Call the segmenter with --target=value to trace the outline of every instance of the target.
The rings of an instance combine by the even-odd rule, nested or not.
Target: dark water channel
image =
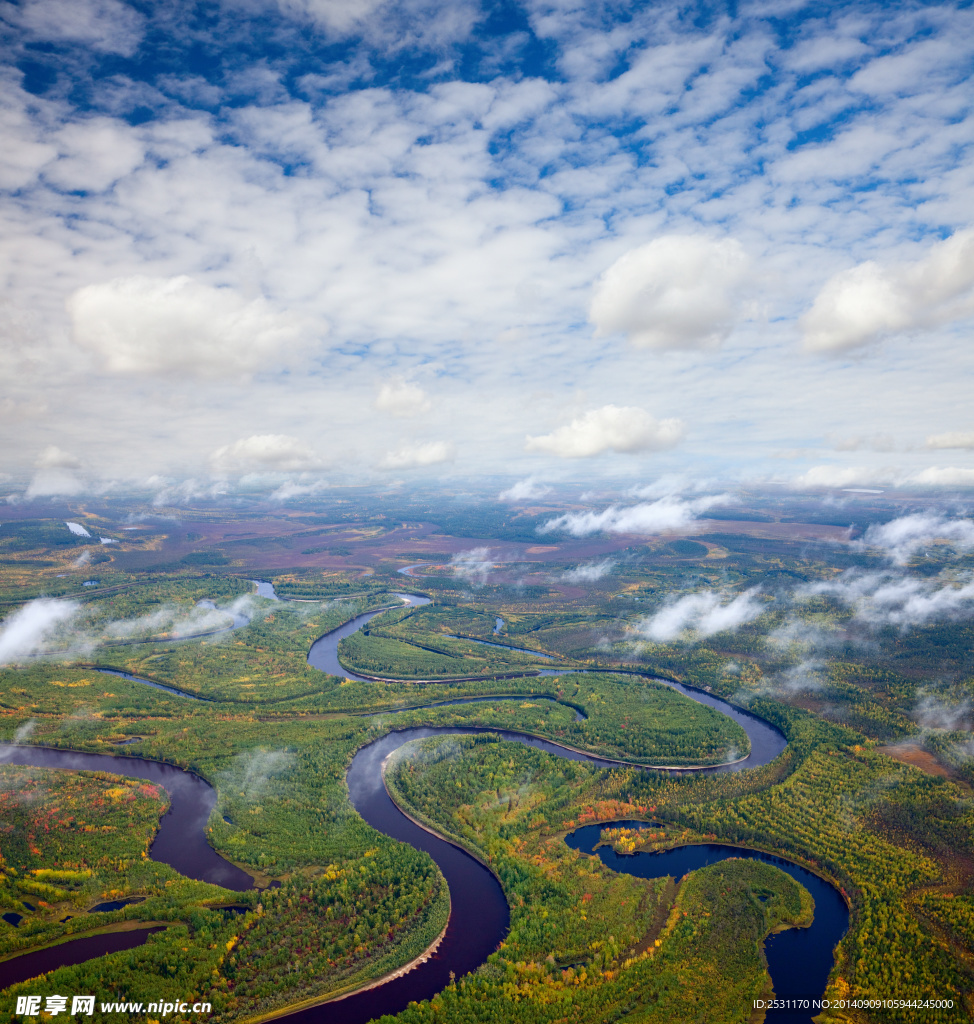
[[[366,677],[358,675],[344,668],[338,660],[338,645],[341,640],[355,633],[375,617],[388,609],[384,608],[359,615],[343,625],[319,638],[311,647],[308,656],[308,664],[325,673],[358,681],[371,681]],[[404,604],[410,607],[418,607],[431,603],[429,598],[416,595],[397,594]]]
[[[393,732],[358,750],[346,774],[351,803],[371,827],[429,853],[445,876],[451,895],[451,916],[441,944],[430,958],[402,976],[341,999],[287,1015],[294,1024],[363,1024],[376,1016],[400,1012],[410,1001],[430,998],[447,985],[452,972],[457,978],[479,966],[504,938],[509,924],[508,908],[499,882],[485,866],[461,849],[415,824],[396,807],[383,785],[382,764],[389,755],[408,741],[442,735],[468,735],[488,732],[565,758],[613,768],[618,762],[587,755],[535,737],[490,728],[419,727]],[[198,776],[170,765],[130,757],[80,753],[27,746],[0,746],[0,761],[41,767],[106,771],[159,783],[170,794],[171,806],[150,849],[150,856],[188,876],[242,891],[253,887],[253,878],[215,853],[206,840],[206,824],[216,801],[216,792]],[[837,893],[811,873],[783,861],[778,864],[804,884],[816,899],[816,925],[800,933],[791,930],[774,937],[767,943],[768,958],[777,994],[821,993],[831,964],[833,949],[846,924],[830,909],[837,900],[844,915],[845,907]],[[146,941],[148,929],[76,940],[0,963],[0,989],[19,979]],[[784,737],[768,723],[707,694],[674,684],[675,689],[730,716],[744,728],[751,742],[751,755],[737,763],[699,769],[707,772],[738,771],[769,763],[786,747]],[[357,679],[337,663],[337,643],[377,615],[379,611],[366,613],[319,639],[311,648],[308,663],[325,672]],[[691,862],[711,847],[691,847],[657,856],[677,858],[670,861],[653,861],[653,872],[681,875],[699,865]],[[428,598],[397,594],[413,607],[428,603]],[[768,856],[735,849],[722,856]],[[614,869],[630,872],[637,858],[625,858],[626,863]],[[824,972],[805,968],[816,957]],[[598,843],[599,825],[589,845]],[[570,841],[582,842],[582,829]],[[612,852],[598,850],[603,859]]]
[[[833,950],[847,930],[849,918],[848,908],[838,891],[830,884],[812,872],[785,859],[761,852],[722,844],[689,845],[657,853],[618,854],[610,846],[599,846],[602,829],[620,827],[647,827],[645,822],[619,821],[582,827],[566,837],[566,844],[580,852],[597,855],[603,863],[614,871],[648,879],[672,876],[679,879],[689,872],[731,858],[753,859],[778,867],[809,891],[815,903],[813,923],[807,928],[785,930],[767,938],[764,945],[769,971],[777,998],[821,998],[833,965]],[[808,1024],[818,1011],[770,1011],[768,1016],[781,1024]]]

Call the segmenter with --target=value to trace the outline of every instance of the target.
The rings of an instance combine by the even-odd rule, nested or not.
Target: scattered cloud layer
[[[608,405],[587,412],[549,434],[526,438],[525,451],[546,453],[562,458],[588,458],[610,451],[620,453],[632,453],[666,449],[678,443],[683,438],[684,424],[678,419],[657,420],[641,408]]]
[[[392,464],[417,465],[398,449],[442,437],[457,449],[457,472],[560,476],[559,459],[586,458],[586,479],[645,470],[614,452],[660,451],[653,468],[698,477],[766,478],[779,471],[768,446],[806,454],[797,474],[828,460],[821,437],[860,438],[864,474],[889,464],[870,439],[891,438],[896,478],[918,488],[974,485],[969,445],[922,440],[970,433],[967,392],[974,366],[970,344],[974,130],[969,111],[974,13],[963,5],[788,7],[771,18],[760,4],[697,20],[672,0],[634,8],[525,3],[497,17],[471,0],[259,0],[213,4],[201,22],[196,5],[94,0],[25,0],[5,5],[7,60],[0,70],[0,281],[1,472],[14,476],[18,495],[40,500],[166,473],[171,492],[209,489],[207,456],[216,446],[254,435],[325,438],[345,473],[366,478],[392,449]],[[642,410],[689,425],[678,455],[669,451],[682,430],[599,417],[605,409]],[[34,467],[34,456],[54,442],[84,454],[84,467]],[[392,435],[389,417],[423,417],[422,439]],[[940,446],[958,453],[946,467],[929,463]]]

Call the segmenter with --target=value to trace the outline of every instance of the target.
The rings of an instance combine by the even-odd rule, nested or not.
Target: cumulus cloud
[[[953,519],[929,513],[921,513],[898,518],[884,524],[874,524],[867,529],[860,543],[864,547],[880,548],[895,564],[905,565],[915,553],[937,541],[946,541],[963,551],[974,549],[974,520],[958,518]]]
[[[531,452],[544,452],[563,458],[587,458],[609,451],[629,453],[670,448],[683,438],[684,426],[681,420],[672,418],[659,421],[641,408],[608,405],[587,412],[549,434],[526,437],[525,450]]]
[[[758,600],[759,588],[754,588],[727,601],[727,594],[710,591],[687,595],[666,605],[655,614],[640,621],[635,627],[640,634],[655,642],[667,642],[679,637],[685,630],[691,630],[699,636],[709,636],[722,631],[733,630],[757,618],[763,612],[763,604]]]
[[[502,491],[498,494],[498,499],[504,501],[519,501],[539,499],[553,491],[551,487],[538,481],[535,477],[530,477],[517,482],[507,489]]]
[[[295,437],[279,434],[261,434],[248,437],[220,447],[211,454],[209,462],[213,470],[218,473],[259,471],[290,472],[314,469],[320,467],[321,459],[312,449]]]
[[[494,568],[494,563],[490,559],[490,548],[485,546],[467,550],[453,555],[449,564],[455,574],[481,585],[485,582],[488,575]]]
[[[603,532],[621,534],[633,534],[650,535],[669,530],[679,529],[686,526],[708,509],[725,502],[724,496],[707,496],[698,499],[684,500],[674,497],[663,498],[655,502],[628,506],[611,506],[601,512],[590,512],[568,513],[550,520],[538,527],[538,532],[542,534],[557,531],[563,531],[577,537]]]
[[[728,336],[738,316],[738,290],[746,274],[747,260],[739,243],[733,239],[714,239],[690,235],[667,235],[626,253],[607,270],[596,287],[589,314],[599,336],[617,333],[625,333],[635,346],[654,349],[683,349],[716,347]]]
[[[956,432],[956,431],[927,436],[925,444],[928,449],[974,449],[974,432]]]
[[[396,450],[388,452],[378,463],[380,469],[403,469],[424,467],[450,461],[455,458],[455,449],[452,444],[442,441],[435,441],[404,446]]]
[[[609,574],[617,563],[611,559],[605,559],[600,561],[585,563],[563,573],[560,578],[564,581],[573,583],[586,582],[594,582]]]
[[[427,393],[417,385],[400,377],[382,384],[374,403],[376,409],[397,417],[406,418],[413,417],[429,411],[432,405]]]
[[[949,238],[932,246],[924,258],[916,262],[891,265],[868,261],[833,275],[825,284],[810,309],[800,321],[805,349],[820,352],[843,352],[875,342],[883,337],[942,325],[962,319],[974,313],[974,229],[958,231]]]
[[[212,287],[182,276],[167,279],[136,275],[80,288],[67,301],[76,344],[98,356],[109,371],[121,374],[184,373],[202,377],[232,376],[251,372],[272,361],[280,361],[284,353],[295,348],[301,340],[301,326],[293,317],[275,311],[263,297],[247,301],[233,289]]]
[[[65,522],[66,526],[73,535],[89,538],[92,537],[91,533],[81,524],[74,522]]]
[[[76,617],[81,607],[78,602],[41,598],[29,602],[16,612],[6,618],[0,625],[0,665],[21,662],[36,655]]]

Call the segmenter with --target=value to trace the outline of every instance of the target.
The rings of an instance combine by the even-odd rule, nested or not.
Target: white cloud
[[[935,514],[923,513],[896,518],[885,524],[874,524],[867,529],[860,543],[864,547],[881,549],[896,564],[905,565],[914,554],[937,541],[946,541],[963,551],[974,549],[974,519],[950,519]]]
[[[131,128],[113,119],[102,117],[95,117],[67,125],[50,138],[59,151],[59,159],[44,165],[42,173],[47,181],[59,188],[70,191],[103,191],[136,169],[145,159],[145,147]]]
[[[396,450],[387,452],[378,464],[380,469],[403,469],[424,467],[450,461],[455,458],[455,448],[451,443],[442,441],[429,442],[406,445]]]
[[[632,506],[611,506],[601,512],[568,513],[545,522],[538,529],[539,533],[563,531],[577,537],[603,532],[622,534],[650,535],[685,527],[709,508],[725,503],[726,499],[722,496],[709,496],[688,501],[673,497],[664,498],[652,503],[644,503]]]
[[[957,583],[934,579],[921,579],[888,573],[868,573],[849,569],[834,579],[800,588],[795,594],[799,599],[816,594],[828,594],[855,610],[855,618],[873,627],[893,625],[903,628],[938,621],[974,618],[974,581]],[[905,545],[902,551],[893,550],[894,560],[902,564],[908,556]]]
[[[183,276],[167,279],[136,275],[80,288],[69,298],[68,303],[76,344],[100,357],[108,370],[117,373],[185,373],[205,377],[232,376],[251,371],[281,358],[300,341],[300,329],[293,317],[275,312],[263,297],[247,301],[232,289],[210,287]]]
[[[453,555],[450,561],[450,565],[456,575],[463,577],[478,585],[482,585],[494,568],[494,564],[490,557],[490,548],[485,546],[467,550]]]
[[[36,498],[77,495],[83,493],[86,489],[85,483],[75,474],[69,471],[57,469],[43,469],[34,474],[25,492],[25,496],[28,500]]]
[[[974,449],[974,432],[961,432],[955,431],[932,435],[928,435],[925,443],[927,448],[934,449]]]
[[[92,537],[91,533],[81,524],[74,522],[66,522],[66,526],[73,535],[89,538]]]
[[[609,574],[617,563],[612,559],[604,559],[604,560],[580,564],[573,569],[565,571],[560,577],[563,581],[575,583],[594,582]]]
[[[974,487],[974,469],[959,467],[933,467],[911,472],[900,467],[854,466],[842,466],[826,464],[813,467],[793,479],[790,485],[798,489],[809,488],[821,488],[859,490],[875,485],[886,485],[910,489],[921,488],[933,488]]]
[[[923,730],[970,731],[970,719],[972,708],[970,702],[964,699],[956,703],[948,703],[935,693],[928,690],[918,690],[918,700],[912,712],[914,719]]]
[[[921,625],[929,622],[958,618],[970,618],[974,613],[974,581],[960,586],[948,585],[939,587],[925,580],[903,579],[880,586],[859,603],[856,616],[875,625],[891,624],[900,626]]]
[[[431,410],[431,403],[425,391],[416,384],[408,382],[403,378],[395,378],[394,380],[383,383],[375,400],[374,407],[393,416],[405,418],[413,417]]]
[[[42,598],[29,602],[16,612],[6,618],[0,625],[0,664],[20,663],[41,652],[46,643],[55,637],[62,628],[68,625],[80,611],[81,605],[75,602]]]
[[[872,343],[886,336],[955,322],[974,314],[974,230],[961,230],[932,247],[924,258],[912,263],[889,265],[868,261],[834,275],[826,282],[811,308],[801,320],[805,348],[811,351],[842,352]]]
[[[84,492],[87,486],[84,481],[75,471],[81,468],[81,461],[78,457],[51,444],[42,451],[35,460],[37,471],[33,476],[25,492],[25,496],[28,500],[36,498],[77,495]]]
[[[657,420],[641,408],[608,405],[587,412],[549,434],[526,437],[525,450],[531,452],[546,452],[562,458],[586,458],[609,451],[624,453],[666,449],[678,443],[683,437],[684,425],[679,419]]]
[[[520,501],[540,499],[552,491],[551,487],[538,481],[535,477],[529,477],[517,482],[507,489],[498,494],[498,499],[504,501]]]
[[[114,0],[26,0],[13,9],[8,4],[5,14],[13,16],[22,28],[38,39],[53,41],[74,41],[83,43],[99,52],[129,56],[134,53],[143,34],[144,18],[130,5]]]
[[[698,236],[666,235],[625,254],[606,271],[597,285],[590,309],[590,320],[596,326],[598,336],[624,332],[637,347],[656,349],[712,348],[720,344],[732,330],[738,315],[737,291],[746,273],[747,263],[742,246],[734,239],[716,240]]]
[[[81,461],[78,457],[51,444],[40,453],[35,461],[35,465],[40,469],[55,469],[72,470],[81,468]]]
[[[261,434],[241,439],[217,449],[210,456],[210,465],[216,473],[227,473],[255,471],[290,472],[319,468],[322,460],[312,449],[295,437],[277,434]]]
[[[304,481],[296,481],[288,480],[270,494],[268,500],[283,503],[297,497],[302,497],[318,493],[329,486],[327,482],[322,480]]]
[[[769,475],[767,438],[786,449],[817,448],[823,433],[866,438],[907,429],[896,413],[905,408],[916,436],[969,428],[962,415],[974,356],[959,331],[924,329],[923,344],[890,346],[879,377],[875,363],[794,360],[795,319],[835,271],[873,259],[882,268],[909,265],[943,230],[967,230],[974,205],[969,67],[974,14],[955,5],[922,14],[877,9],[821,19],[809,8],[795,15],[795,48],[783,51],[754,7],[697,25],[670,2],[594,17],[584,3],[524,8],[551,59],[523,74],[521,31],[472,37],[476,81],[460,81],[450,46],[414,58],[416,37],[456,40],[478,14],[469,3],[405,0],[406,5],[260,0],[218,5],[204,27],[190,25],[192,4],[141,4],[135,17],[172,48],[171,72],[148,83],[106,71],[98,54],[135,45],[119,42],[126,9],[107,0],[26,1],[3,7],[9,20],[26,10],[57,52],[36,51],[32,65],[58,79],[43,93],[34,71],[0,70],[0,179],[9,189],[0,207],[0,265],[6,286],[0,314],[4,470],[24,479],[29,451],[69,435],[94,475],[198,472],[199,450],[257,432],[327,439],[365,477],[380,454],[414,438],[388,439],[386,414],[365,417],[383,380],[438,380],[425,437],[446,438],[465,454],[465,469],[523,477],[537,470],[522,441],[609,403],[693,419],[693,436],[677,458],[653,459],[660,472]],[[301,360],[301,373],[276,373],[294,352],[259,336],[280,325],[283,310],[304,324],[330,325],[327,358]],[[186,275],[204,291],[195,311],[177,316],[150,286],[135,288],[131,312],[105,283],[132,275],[163,283]],[[227,29],[239,44],[232,67],[204,82],[179,59],[192,40],[221,54]],[[65,298],[90,285],[106,290],[78,325],[93,335],[82,349],[69,345]],[[708,284],[695,292],[691,248],[712,246],[717,231],[752,256],[752,266],[701,252]],[[585,318],[594,295],[593,323],[672,350],[661,359],[611,337],[596,341]],[[424,71],[418,79],[386,76],[375,41]],[[608,459],[586,468],[585,489],[599,489],[598,473],[636,469]],[[900,74],[874,55],[917,61],[922,74]],[[340,57],[318,59],[336,33],[349,39]],[[222,382],[259,370],[256,381],[231,393]],[[37,492],[65,491],[79,481],[38,481]],[[721,352],[684,351],[726,336]],[[937,45],[920,59],[918,31]],[[835,68],[839,73],[796,74],[798,68]]]
[[[862,485],[881,483],[889,484],[896,481],[900,474],[898,470],[863,466],[818,465],[811,468],[794,479],[793,484],[796,488],[852,488]]]
[[[961,487],[965,488],[974,487],[974,469],[957,467],[930,467],[913,475],[908,481],[915,486],[939,488],[946,488]]]
[[[733,630],[757,618],[764,610],[761,602],[757,598],[760,589],[754,588],[727,601],[727,595],[711,591],[687,595],[663,607],[660,611],[636,624],[637,631],[647,638],[657,642],[667,642],[678,637],[687,629],[691,629],[700,636],[707,636],[727,630]]]

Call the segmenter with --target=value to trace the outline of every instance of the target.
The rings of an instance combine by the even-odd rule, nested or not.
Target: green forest
[[[428,552],[381,549],[384,527],[364,519],[356,532],[303,521],[278,544],[272,533],[211,548],[226,562],[187,562],[214,520],[203,514],[174,541],[164,525],[115,546],[98,571],[69,569],[80,548],[51,521],[30,521],[10,537],[0,581],[8,617],[40,594],[78,604],[52,655],[0,666],[0,738],[92,752],[133,754],[190,768],[216,787],[217,802],[206,829],[212,847],[255,877],[255,889],[240,894],[184,878],[147,855],[168,799],[158,787],[117,775],[0,766],[0,932],[0,960],[82,935],[151,925],[164,927],[138,948],[54,971],[2,994],[100,991],[124,1000],[208,1000],[220,1022],[257,1021],[370,984],[417,958],[442,933],[450,909],[446,884],[429,856],[370,829],[350,805],[344,774],[358,748],[393,730],[419,725],[483,729],[477,736],[440,736],[403,748],[386,770],[388,791],[410,815],[486,862],[501,882],[511,913],[511,932],[483,966],[394,1019],[406,1022],[751,1022],[751,1002],[772,992],[761,944],[774,930],[805,926],[813,912],[806,890],[769,864],[733,859],[680,877],[648,881],[617,873],[565,844],[564,835],[581,825],[622,820],[656,822],[655,828],[605,835],[626,853],[718,841],[781,855],[821,875],[844,894],[852,914],[827,991],[831,998],[950,998],[955,1010],[831,1011],[821,1024],[963,1020],[974,1014],[973,775],[962,711],[974,696],[968,625],[945,622],[856,638],[861,625],[846,605],[817,595],[785,605],[772,588],[816,585],[853,566],[876,569],[875,556],[724,533],[630,547],[607,575],[584,587],[562,582],[582,561],[525,558],[474,583],[451,569],[448,546],[434,535]],[[640,632],[643,619],[689,588],[720,587],[737,594],[757,586],[767,591],[760,616],[734,631],[654,642]],[[722,774],[637,771],[632,765],[705,766],[735,761],[749,753],[748,737],[734,721],[664,685],[681,681],[747,708],[785,733],[786,751],[764,767]],[[338,647],[343,666],[384,680],[360,682],[323,674],[306,664],[314,640],[367,610],[387,609]],[[502,740],[491,729],[513,730],[624,763],[605,769]],[[835,637],[807,687],[782,687],[810,658],[805,638],[812,629]],[[918,723],[932,696],[959,713],[937,728]],[[167,693],[102,670],[117,669],[203,699]],[[432,604],[409,610],[394,595],[403,590],[432,595]],[[252,579],[273,580],[282,601],[255,596]],[[407,580],[396,569],[425,561],[430,566]],[[133,900],[115,911],[92,910],[106,900]],[[512,545],[529,524],[506,524]],[[282,550],[295,565],[264,564]],[[233,606],[247,621],[232,630]]]

